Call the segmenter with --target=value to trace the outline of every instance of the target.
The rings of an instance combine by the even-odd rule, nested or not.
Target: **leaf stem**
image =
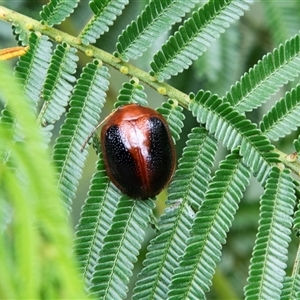
[[[190,99],[188,95],[171,86],[166,83],[159,83],[148,73],[128,63],[122,61],[118,58],[92,45],[83,45],[78,37],[75,37],[52,27],[43,24],[29,17],[1,6],[0,7],[0,20],[12,23],[19,23],[24,28],[26,28],[31,31],[39,32],[48,36],[55,41],[64,41],[71,46],[81,51],[89,56],[99,60],[112,67],[118,70],[127,68],[128,72],[125,73],[131,77],[136,77],[141,81],[158,91],[164,88],[165,96],[178,101],[183,107],[187,108],[190,101]]]
[[[160,83],[148,73],[138,68],[131,64],[122,61],[111,54],[92,45],[83,45],[80,39],[57,29],[45,25],[38,21],[19,13],[1,6],[0,7],[0,20],[12,23],[18,23],[25,29],[32,31],[39,32],[48,36],[55,41],[63,41],[75,48],[86,54],[87,56],[92,57],[116,69],[125,74],[125,73],[121,71],[126,69],[126,75],[137,78],[146,84],[155,89],[160,93],[170,98],[179,102],[181,106],[187,108],[190,101],[190,96],[182,92],[166,83]],[[280,159],[285,166],[299,176],[300,174],[300,163],[298,160],[292,161],[288,160],[288,155],[276,149],[274,151],[280,155]]]
[[[277,149],[276,149],[273,151],[279,154],[279,158],[284,165],[294,173],[298,176],[300,176],[300,163],[298,160],[296,155],[292,154],[287,154]],[[293,156],[293,160],[292,158]]]

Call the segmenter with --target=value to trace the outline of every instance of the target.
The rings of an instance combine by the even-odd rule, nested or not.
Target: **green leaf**
[[[264,10],[265,20],[275,45],[279,45],[280,43],[284,43],[286,39],[295,34],[299,31],[298,14],[293,12],[298,9],[297,3],[292,1],[284,2],[278,1],[272,2],[265,0],[261,2]]]
[[[243,162],[253,170],[259,182],[264,182],[269,172],[271,163],[278,162],[278,155],[271,151],[275,148],[266,137],[262,135],[254,123],[251,122],[232,108],[227,102],[223,102],[217,96],[213,96],[208,92],[199,91],[194,100],[190,103],[189,108],[194,116],[196,116],[199,123],[204,123],[208,131],[215,136],[217,140],[222,142],[228,149],[234,149],[238,146],[240,146],[240,153],[243,158]]]
[[[93,0],[88,3],[94,14],[93,18],[89,22],[82,31],[79,36],[83,44],[95,43],[98,38],[105,32],[109,31],[109,26],[113,25],[114,22],[117,16],[121,15],[124,8],[129,2],[129,0]]]
[[[266,183],[266,187],[265,192],[261,199],[259,229],[256,238],[255,246],[253,252],[249,272],[248,283],[245,288],[245,293],[246,299],[280,299],[281,291],[283,287],[283,282],[285,275],[286,264],[288,257],[288,248],[290,240],[291,230],[293,221],[292,217],[296,200],[294,192],[294,186],[292,178],[287,171],[281,171],[274,166]]]
[[[242,76],[240,80],[233,86],[224,99],[224,101],[228,101],[238,112],[242,112],[251,111],[260,106],[265,102],[285,84],[293,80],[298,76],[300,68],[300,40],[298,34],[296,36],[285,42],[285,44],[280,46],[271,53],[264,56],[261,61]]]
[[[77,7],[79,0],[50,0],[50,2],[46,5],[44,5],[42,10],[40,13],[40,15],[42,19],[47,25],[51,26],[59,24],[64,21],[67,17],[71,15],[76,7]]]
[[[123,105],[129,104],[132,103],[137,103],[141,105],[145,106],[149,105],[146,99],[147,95],[144,91],[144,87],[133,80],[129,81],[131,82],[127,82],[123,83],[122,88],[119,93],[117,101],[114,103],[114,107],[117,108]]]
[[[29,45],[29,38],[31,34],[31,32],[25,28],[24,27],[24,26],[15,21],[11,23],[13,24],[12,25],[13,35],[14,35],[16,40],[17,40],[19,46],[24,46]]]
[[[199,56],[203,54],[215,39],[216,40],[221,33],[225,32],[225,29],[237,20],[243,15],[245,10],[249,8],[248,3],[252,3],[252,0],[211,0],[191,16],[168,41],[163,45],[161,50],[155,55],[151,64],[152,71],[149,73],[153,76],[160,82],[180,73],[185,69],[192,65],[193,61],[197,60]]]
[[[284,98],[281,98],[263,118],[260,124],[261,131],[270,139],[275,141],[282,137],[286,136],[297,129],[300,125],[300,121],[299,117],[300,113],[300,84],[296,88],[287,93]]]
[[[76,228],[75,251],[77,255],[80,267],[80,273],[85,281],[87,287],[91,287],[91,281],[97,261],[99,257],[99,253],[103,246],[105,237],[111,225],[117,206],[122,194],[112,183],[110,183],[105,170],[101,153],[97,165],[97,171],[93,176],[86,201],[82,208],[79,222]]]
[[[8,135],[9,134],[10,135],[10,139],[17,140],[21,140],[21,135],[20,128],[17,128],[16,120],[14,118],[9,110],[8,104],[4,106],[6,107],[1,111],[0,124],[1,126],[5,126]],[[10,149],[6,148],[4,143],[0,143],[0,160],[4,165],[8,163],[9,162],[10,154]]]
[[[298,136],[298,139],[294,140],[293,144],[294,144],[295,149],[298,154],[300,153],[300,136]]]
[[[22,86],[23,84],[24,93],[27,98],[31,103],[32,107],[36,107],[38,102],[40,101],[40,97],[44,82],[47,74],[47,70],[49,66],[52,53],[52,44],[45,35],[39,37],[36,33],[31,33],[29,40],[29,44],[30,48],[28,52],[23,56],[21,56],[19,60],[15,69],[15,76],[20,79]]]
[[[35,111],[39,101],[40,101],[40,97],[50,60],[52,44],[48,41],[48,37],[44,36],[38,36],[34,33],[31,33],[29,40],[30,50],[23,56],[21,56],[15,68],[15,77],[18,78],[22,86],[23,92],[33,111]],[[24,138],[19,126],[12,116],[7,105],[4,109],[1,113],[0,124],[2,124],[11,130],[11,138],[15,141],[20,141]],[[8,149],[5,149],[3,143],[0,143],[0,160],[6,163],[9,159],[10,154]]]
[[[125,299],[127,294],[129,280],[132,275],[133,265],[137,260],[146,229],[150,220],[150,216],[155,205],[153,200],[136,201],[125,196],[119,202],[111,226],[104,239],[104,244],[99,254],[97,265],[93,274],[92,285],[89,290],[91,291],[91,295],[101,299]]]
[[[44,142],[40,133],[40,129],[36,124],[36,120],[32,111],[31,103],[24,101],[24,94],[19,84],[10,75],[9,68],[0,63],[0,88],[2,96],[8,104],[11,115],[19,125],[27,143],[14,143],[11,139],[5,125],[0,124],[0,136],[1,144],[10,149],[11,158],[18,167],[18,172],[6,166],[0,161],[0,195],[4,193],[6,199],[12,207],[14,215],[9,230],[0,234],[1,269],[9,266],[9,270],[4,277],[0,275],[0,293],[2,299],[39,299],[41,294],[47,296],[51,290],[53,300],[60,298],[63,289],[64,298],[75,298],[86,299],[76,269],[76,263],[71,253],[72,241],[72,230],[68,223],[57,189],[54,170],[50,160],[50,155],[44,146]],[[4,292],[10,293],[3,297]],[[8,250],[3,252],[4,247]]]
[[[169,126],[171,134],[173,138],[174,142],[179,140],[182,129],[184,125],[182,121],[186,118],[182,112],[183,110],[181,106],[179,106],[177,101],[172,101],[174,100],[170,99],[168,101],[163,103],[162,106],[157,109],[158,112],[163,115],[167,122]]]
[[[144,267],[139,275],[134,291],[133,300],[144,299],[167,299],[168,288],[170,286],[172,274],[179,263],[179,258],[184,252],[187,240],[190,234],[191,225],[194,217],[194,212],[190,205],[197,209],[201,204],[210,178],[211,168],[213,165],[214,157],[217,148],[215,140],[209,136],[204,128],[195,128],[190,135],[183,153],[183,157],[179,161],[179,165],[169,189],[168,206],[158,223],[159,231],[159,235],[151,241],[146,258],[144,262]]]
[[[126,62],[130,59],[134,59],[142,55],[143,52],[147,50],[159,37],[170,29],[173,24],[181,21],[182,17],[192,9],[198,1],[194,0],[184,1],[186,0],[151,0],[149,3],[138,17],[137,20],[132,22],[121,34],[118,39],[118,42],[116,46],[118,52],[114,54]]]
[[[178,267],[175,271],[168,296],[168,299],[205,299],[204,292],[207,292],[212,282],[212,278],[217,264],[221,258],[221,250],[222,246],[226,241],[226,234],[230,228],[239,204],[246,187],[249,183],[249,179],[251,175],[248,169],[244,166],[237,150],[229,155],[220,163],[220,167],[210,183],[203,202],[195,218],[192,229],[192,235],[188,240],[187,247]]]
[[[78,183],[82,173],[84,162],[88,152],[86,148],[82,149],[86,138],[87,138],[99,121],[99,116],[104,103],[109,83],[108,80],[109,76],[108,69],[100,64],[97,60],[92,63],[90,63],[84,68],[80,78],[77,83],[72,97],[70,103],[70,108],[66,116],[66,119],[60,130],[60,136],[57,138],[53,153],[53,159],[57,166],[58,180],[58,185],[63,195],[68,211],[71,210],[72,199],[74,198]]]
[[[50,124],[55,122],[59,120],[61,116],[65,111],[73,88],[72,83],[76,81],[76,77],[72,75],[76,72],[78,57],[76,54],[77,50],[71,47],[66,44],[61,45],[59,44],[56,48],[52,57],[49,69],[48,70],[46,79],[44,84],[43,95],[45,102],[39,116],[42,120],[42,124]]]
[[[284,278],[282,293],[281,294],[280,299],[283,300],[298,299],[297,295],[297,293],[299,297],[300,289],[300,275],[298,274],[294,275],[296,276],[289,276]]]
[[[300,203],[297,204],[297,209],[294,216],[294,228],[299,235],[300,229]],[[299,138],[298,136],[298,140],[294,141],[294,143],[297,153],[299,153],[300,149],[300,145]]]
[[[208,51],[203,54],[192,66],[196,68],[195,73],[196,78],[204,82],[207,82],[210,91],[219,95],[224,95],[230,88],[233,82],[238,80],[243,69],[243,64],[246,57],[243,56],[243,51],[241,51],[239,43],[240,43],[241,35],[239,24],[236,23],[226,30],[226,34],[221,35],[220,38],[213,43]],[[242,63],[235,63],[238,61]]]

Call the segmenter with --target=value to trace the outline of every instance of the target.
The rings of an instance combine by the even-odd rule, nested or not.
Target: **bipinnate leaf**
[[[75,74],[77,67],[78,56],[76,54],[77,50],[64,43],[57,46],[51,59],[51,62],[47,74],[43,89],[43,97],[45,101],[43,107],[39,116],[42,124],[51,124],[59,120],[61,116],[65,111],[69,100],[70,100],[71,92],[73,88],[73,84],[76,80]]]
[[[41,98],[41,93],[46,76],[47,70],[49,66],[52,53],[52,44],[49,40],[47,36],[40,36],[35,33],[31,33],[29,40],[29,51],[25,55],[20,57],[19,61],[15,69],[15,76],[20,79],[22,85],[24,90],[24,93],[28,100],[32,103],[32,107],[36,108],[37,105]]]
[[[117,100],[114,104],[114,107],[117,108],[124,105],[132,103],[136,103],[145,106],[149,105],[148,104],[147,100],[147,95],[144,91],[144,87],[141,85],[137,83],[132,79],[130,82],[127,82],[123,83],[122,88],[119,92],[119,94]]]
[[[119,201],[113,218],[111,226],[103,240],[104,244],[100,252],[94,271],[92,279],[92,284],[89,289],[92,295],[102,299],[125,299],[127,294],[129,281],[132,274],[133,267],[138,258],[140,248],[143,241],[146,229],[150,220],[150,216],[155,204],[153,200],[149,199],[141,201],[135,200],[124,196]]]
[[[265,191],[261,199],[260,206],[260,216],[259,227],[253,252],[249,272],[248,283],[244,289],[247,300],[254,299],[280,299],[283,286],[284,276],[285,278],[288,255],[288,249],[291,238],[291,230],[293,221],[292,217],[296,200],[293,181],[288,171],[280,171],[277,167],[273,167],[266,183]]]
[[[202,204],[195,217],[192,229],[192,233],[187,242],[187,246],[178,266],[174,273],[168,297],[169,300],[182,299],[205,299],[205,292],[208,292],[212,283],[212,278],[217,264],[221,259],[221,249],[226,240],[226,235],[230,228],[234,219],[240,201],[243,195],[244,190],[249,183],[249,179],[251,175],[248,168],[242,163],[242,159],[239,155],[237,149],[230,154],[220,163],[220,167],[211,181],[209,185]]]
[[[97,170],[92,179],[87,198],[82,208],[79,222],[76,227],[75,250],[79,263],[79,268],[82,278],[85,282],[87,288],[92,285],[91,281],[97,261],[99,257],[99,253],[103,246],[105,237],[111,225],[117,206],[122,194],[109,180],[106,173],[101,152],[97,165]]]
[[[300,275],[298,274],[296,274],[292,276],[287,276],[284,278],[282,292],[280,298],[282,300],[298,299],[299,298],[300,284]]]
[[[241,77],[241,78],[231,89],[226,95],[224,100],[229,102],[238,112],[242,112],[251,111],[259,107],[264,103],[284,85],[293,80],[298,76],[300,68],[300,40],[299,35],[296,35],[288,40],[270,53],[266,54],[257,64]]]
[[[40,15],[42,19],[47,25],[51,26],[59,24],[62,22],[73,13],[74,9],[77,7],[79,0],[50,0],[48,4],[43,6],[42,10],[40,13]]]
[[[117,46],[116,44],[117,52],[114,54],[126,62],[130,59],[134,59],[142,55],[143,52],[147,50],[160,36],[170,29],[173,24],[181,21],[182,17],[192,9],[198,1],[194,0],[187,1],[183,0],[163,0],[159,1],[155,0],[151,0],[149,3],[138,17],[137,20],[132,22],[119,36]]]
[[[184,126],[183,121],[185,118],[182,107],[178,105],[178,102],[171,99],[167,100],[169,101],[163,103],[162,106],[157,109],[158,112],[163,115],[169,125],[170,131],[174,141],[175,141],[179,140],[181,131]]]
[[[238,146],[240,146],[239,151],[243,158],[243,162],[252,169],[255,175],[260,182],[264,182],[268,175],[272,163],[278,162],[278,155],[271,151],[275,148],[266,137],[262,135],[255,124],[250,122],[246,117],[240,114],[235,110],[226,101],[225,103],[215,95],[212,95],[208,92],[199,91],[195,98],[191,102],[189,107],[199,123],[204,123],[208,131],[212,134],[228,148],[233,150]]]
[[[125,7],[129,2],[129,0],[93,0],[89,2],[90,7],[94,14],[92,18],[84,28],[79,35],[80,40],[81,39],[82,43],[86,45],[90,43],[95,43],[98,38],[103,34],[109,30],[109,26],[113,25],[114,22],[118,16],[122,14],[122,12]]]
[[[29,38],[29,51],[23,56],[21,56],[15,68],[15,77],[18,78],[25,96],[25,100],[29,102],[33,112],[35,112],[40,99],[40,97],[50,60],[52,48],[52,44],[46,36],[40,36],[32,32]],[[9,103],[7,103],[4,109],[1,113],[0,123],[1,123],[10,128],[11,132],[11,139],[14,141],[23,141],[23,133],[18,123],[14,119],[9,110]],[[10,151],[4,148],[3,144],[0,143],[0,159],[5,163],[9,161]]]
[[[191,206],[198,208],[203,200],[210,177],[210,173],[216,151],[216,144],[214,139],[209,135],[205,129],[200,127],[194,129],[190,135],[182,157],[179,162],[179,167],[169,188],[168,206],[159,221],[158,225],[159,233],[157,237],[151,241],[146,258],[144,262],[144,267],[139,275],[134,291],[133,300],[158,298],[167,299],[167,295],[173,272],[179,264],[179,258],[184,252],[187,240],[190,235],[191,225],[194,218],[194,212]]]
[[[280,99],[263,118],[260,124],[260,127],[263,133],[270,139],[275,141],[290,134],[291,132],[296,130],[300,125],[300,121],[299,117],[300,111],[300,87],[299,84],[296,88],[286,93],[285,97]]]
[[[160,82],[165,80],[182,72],[184,69],[188,69],[199,56],[203,54],[216,38],[218,38],[220,34],[225,32],[225,29],[242,16],[252,2],[252,0],[211,0],[198,10],[199,11],[194,12],[190,18],[186,21],[184,23],[174,35],[170,37],[166,43],[162,47],[162,49],[155,54],[151,63],[152,71],[149,73],[156,78]]]
[[[44,296],[55,299],[60,299],[63,293],[65,299],[87,299],[82,287],[76,268],[76,263],[71,252],[72,242],[72,231],[61,201],[57,188],[54,168],[50,161],[49,151],[44,147],[44,141],[33,113],[32,102],[25,101],[24,92],[18,81],[13,78],[10,66],[0,63],[0,80],[1,100],[9,104],[9,110],[12,117],[22,130],[24,142],[13,142],[5,124],[0,123],[0,139],[5,148],[10,150],[10,157],[17,167],[13,169],[0,162],[1,174],[0,178],[1,186],[0,198],[1,206],[3,198],[9,204],[12,213],[9,227],[0,233],[1,272],[0,279],[0,293],[2,299],[39,299]]]
[[[73,198],[75,197],[78,181],[81,177],[82,171],[87,154],[87,148],[83,148],[86,139],[93,130],[99,121],[100,113],[105,101],[107,91],[109,84],[108,80],[109,76],[108,69],[100,64],[97,60],[86,65],[75,87],[70,103],[70,108],[66,116],[65,122],[61,127],[60,134],[55,143],[53,154],[53,159],[57,167],[58,179],[58,185],[64,199],[68,211],[70,211]]]

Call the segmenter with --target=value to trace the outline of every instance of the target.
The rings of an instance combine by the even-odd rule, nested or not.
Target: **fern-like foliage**
[[[275,94],[283,85],[293,80],[298,76],[300,68],[300,38],[297,34],[296,36],[285,42],[285,44],[280,46],[271,53],[268,54],[244,75],[241,78],[231,89],[224,100],[227,101],[239,112],[251,111],[260,106],[269,99],[271,95]]]
[[[216,173],[209,186],[202,205],[195,218],[192,229],[192,234],[187,243],[187,247],[178,267],[175,271],[168,296],[168,299],[204,299],[204,295],[209,289],[216,264],[220,261],[222,244],[226,242],[226,234],[231,226],[236,212],[238,208],[238,204],[242,197],[244,190],[249,183],[250,173],[248,169],[243,165],[242,160],[237,151],[233,151],[220,165],[220,169]],[[211,268],[206,268],[208,264]]]
[[[16,122],[9,109],[7,104],[4,109],[1,112],[0,122],[1,126],[5,126],[7,133],[10,132],[10,135],[11,139],[17,140],[16,136],[20,136],[21,135],[19,132],[15,133],[14,132],[16,128]],[[10,150],[5,147],[4,143],[0,143],[0,159],[2,164],[5,165],[9,162],[10,154]]]
[[[12,25],[13,34],[15,37],[17,41],[19,46],[22,46],[29,45],[29,38],[31,34],[28,29],[23,27],[23,26],[16,22],[13,22]]]
[[[26,100],[29,102],[34,112],[40,99],[40,96],[51,56],[52,42],[51,44],[46,36],[39,36],[32,32],[29,39],[29,43],[30,49],[25,55],[20,58],[15,68],[15,77],[20,79],[20,82],[25,95]],[[4,124],[6,127],[11,129],[11,136],[13,140],[22,140],[22,134],[18,125],[10,113],[7,105],[1,113],[0,123]],[[0,158],[5,164],[9,159],[9,151],[0,146]]]
[[[278,1],[274,2],[266,1],[262,1],[262,5],[264,9],[265,14],[265,18],[267,25],[270,29],[270,32],[275,45],[282,43],[291,36],[295,34],[299,31],[298,20],[298,15],[293,12],[299,8],[295,2],[284,2]],[[276,28],[276,31],[271,29]]]
[[[217,96],[213,96],[208,92],[199,91],[194,100],[190,103],[189,108],[200,123],[205,123],[206,127],[211,134],[214,134],[217,140],[222,141],[225,146],[230,149],[233,149],[240,145],[240,153],[243,157],[243,160],[246,165],[251,167],[260,182],[264,182],[269,172],[271,163],[278,162],[277,158],[277,154],[271,152],[274,148],[266,137],[262,135],[255,124],[251,122],[232,108],[227,102],[223,102]]]
[[[87,287],[95,286],[91,281],[93,277],[94,267],[97,263],[99,257],[99,253],[103,246],[103,240],[107,233],[114,217],[117,206],[122,194],[113,184],[109,182],[104,166],[100,149],[100,142],[97,138],[96,144],[97,148],[96,150],[100,157],[97,166],[97,172],[93,177],[89,191],[88,197],[82,209],[82,213],[76,233],[75,248],[80,264],[80,272],[85,280]],[[135,82],[133,79],[129,82],[124,83],[119,93],[118,99],[115,105],[116,108],[122,105],[132,103],[147,104],[146,98],[147,96],[143,91],[143,87]]]
[[[135,201],[125,196],[119,202],[112,222],[113,224],[108,231],[104,239],[104,245],[100,252],[90,288],[91,294],[101,299],[125,299],[127,293],[129,280],[132,275],[133,263],[136,262],[146,229],[150,220],[150,216],[154,207],[154,201],[150,199],[143,201]]]
[[[267,1],[262,1],[266,13],[267,19],[266,17],[269,26],[276,26],[276,30],[271,31],[274,35],[273,37],[277,44],[283,43],[289,36],[286,30],[287,30],[286,26],[284,24],[283,16],[282,11],[280,8],[280,3],[274,2],[276,3],[272,3]]]
[[[23,56],[21,56],[19,60],[15,69],[15,76],[20,79],[22,85],[24,90],[24,93],[29,101],[30,101],[33,107],[36,107],[37,103],[39,102],[41,93],[46,76],[50,61],[52,52],[52,44],[45,35],[40,37],[36,34],[32,33],[29,39],[29,44],[30,48],[28,52]]]
[[[119,93],[118,98],[114,105],[116,109],[117,108],[124,105],[132,103],[135,103],[146,106],[148,103],[146,99],[147,97],[146,93],[144,91],[144,87],[133,80],[129,81],[131,82],[127,82],[122,85],[122,88]]]
[[[76,72],[78,57],[76,54],[77,50],[71,47],[66,44],[61,45],[59,44],[56,48],[52,57],[49,69],[48,70],[46,79],[44,84],[43,95],[45,102],[39,117],[42,119],[42,124],[46,124],[53,123],[58,120],[65,111],[68,102],[73,88],[72,83],[77,80],[73,74]]]
[[[54,125],[53,124],[49,124],[47,125],[42,127],[41,129],[41,133],[44,139],[44,143],[45,145],[49,145],[51,141],[53,129],[54,129]]]
[[[89,64],[83,70],[81,77],[78,81],[70,102],[70,108],[66,116],[66,119],[61,128],[59,136],[54,147],[53,158],[57,166],[58,178],[58,185],[63,195],[69,212],[71,209],[72,200],[75,196],[79,178],[81,178],[82,170],[87,153],[87,149],[82,149],[86,138],[87,138],[97,124],[99,119],[99,115],[104,104],[107,89],[109,84],[108,80],[109,76],[108,69],[100,64],[97,60]]]
[[[55,175],[48,151],[46,151],[39,127],[36,123],[36,119],[32,111],[31,103],[26,101],[21,87],[11,75],[11,70],[0,63],[0,89],[9,106],[12,115],[21,128],[26,141],[22,143],[12,143],[10,137],[6,132],[5,125],[0,124],[0,136],[1,144],[11,145],[11,159],[17,163],[18,173],[0,163],[1,199],[5,199],[11,205],[13,214],[12,223],[6,232],[1,232],[0,243],[1,261],[1,299],[39,299],[42,295],[50,299],[59,299],[63,293],[65,298],[72,299],[77,298],[86,300],[76,269],[76,264],[71,254],[72,240],[72,232],[65,213],[62,209],[61,200],[56,185]],[[51,249],[52,254],[46,255],[41,249]],[[20,182],[19,177],[26,180]],[[40,279],[44,277],[46,282]]]
[[[77,255],[80,267],[80,273],[85,281],[87,287],[91,287],[91,281],[95,266],[99,257],[99,253],[103,246],[103,240],[112,222],[118,202],[122,195],[120,191],[111,183],[109,181],[105,171],[102,157],[101,155],[97,163],[97,171],[93,176],[87,199],[83,205],[80,220],[76,228],[75,251]]]
[[[220,282],[233,291],[237,282],[243,283],[242,268],[234,265],[234,274],[222,281],[223,263],[218,267],[223,251],[227,267],[226,255],[237,253],[249,254],[252,246],[250,229],[242,243],[237,236],[247,227],[257,223],[258,204],[241,203],[241,214],[236,214],[250,177],[255,176],[264,189],[260,204],[259,226],[249,270],[248,282],[244,290],[245,299],[300,299],[299,250],[295,257],[292,273],[287,276],[288,252],[293,253],[294,245],[289,245],[294,230],[299,235],[300,229],[299,181],[281,168],[279,157],[287,167],[299,173],[300,136],[293,142],[297,153],[286,157],[271,144],[300,128],[299,114],[300,84],[288,92],[269,109],[270,105],[262,107],[264,116],[258,128],[247,113],[260,107],[284,86],[300,75],[300,34],[292,35],[299,31],[300,1],[284,4],[265,1],[257,6],[269,20],[260,20],[261,28],[248,14],[243,23],[237,22],[254,0],[143,0],[137,5],[141,12],[134,21],[125,9],[130,0],[50,0],[42,7],[40,23],[0,5],[0,19],[13,23],[12,31],[18,43],[30,46],[28,52],[16,63],[15,74],[21,84],[23,94],[0,72],[0,102],[7,103],[0,118],[0,252],[3,257],[0,272],[0,298],[9,299],[26,298],[30,299],[67,297],[83,299],[76,267],[90,297],[118,300],[127,298],[130,286],[134,284],[132,300],[149,299],[205,299],[212,285],[213,298],[239,298],[225,295],[227,289],[219,286]],[[153,217],[154,199],[139,201],[126,197],[108,178],[100,147],[99,135],[93,137],[93,147],[99,157],[81,213],[75,236],[74,250],[77,260],[72,267],[71,242],[72,233],[68,232],[65,213],[61,207],[62,202],[69,213],[88,152],[85,142],[98,123],[109,85],[109,69],[103,66],[101,60],[109,67],[115,68],[125,75],[127,68],[131,79],[122,85],[114,108],[131,103],[147,106],[146,84],[158,91],[165,86],[168,95],[175,95],[156,110],[166,118],[175,144],[179,142],[184,124],[183,106],[192,113],[192,118],[186,122],[189,127],[196,120],[199,124],[190,133],[168,192],[168,199],[163,212],[158,206],[159,220]],[[140,57],[151,46],[157,46],[163,35],[168,40],[152,58],[150,77],[139,68],[123,62]],[[45,141],[49,142],[54,125],[63,116],[64,122],[54,146],[52,158],[58,175],[54,179],[48,166]],[[130,282],[150,220],[155,225],[156,231],[147,250],[143,249],[142,256],[146,255],[136,282]],[[60,23],[72,13],[80,1],[81,19],[71,20],[81,32],[77,37],[51,27]],[[101,49],[104,44],[99,44],[99,49],[90,45],[111,29],[108,37],[112,42],[115,29],[120,33],[116,46],[115,58]],[[279,47],[266,55],[242,76],[238,78],[259,51],[265,51],[275,41]],[[83,69],[79,79],[74,79],[78,63],[77,50],[89,61]],[[221,143],[231,152],[221,162],[215,173],[217,154],[224,151],[217,143]],[[169,83],[174,87],[157,84],[188,69],[193,63],[193,68]],[[179,90],[197,90],[199,85],[210,92],[200,91],[188,99]],[[266,44],[256,39],[261,33],[271,38]],[[54,248],[55,255],[49,255],[40,250]],[[121,81],[113,80],[112,95]],[[86,14],[92,15],[90,21],[83,24]],[[244,198],[253,197],[254,187]],[[39,115],[35,118],[37,107],[41,108]],[[231,241],[238,244],[230,249]],[[197,60],[211,46],[210,51]],[[43,166],[45,173],[40,171],[39,165]],[[120,15],[120,22],[113,24]],[[58,189],[62,194],[59,202]],[[52,52],[54,42],[57,48]],[[98,59],[90,62],[92,56]],[[37,132],[42,131],[44,139]]]
[[[129,2],[129,0],[94,0],[89,3],[90,7],[94,14],[93,18],[89,22],[82,31],[79,36],[83,44],[95,43],[96,41],[101,35],[109,30],[109,26],[111,26],[115,20],[122,12],[124,8]]]
[[[296,200],[293,181],[290,175],[287,171],[281,171],[277,168],[273,167],[267,180],[265,192],[261,199],[259,229],[251,261],[247,286],[245,288],[245,293],[246,299],[280,299],[281,292],[284,278],[289,244],[292,225],[292,216]]]
[[[282,300],[299,299],[300,281],[300,275],[298,274],[294,275],[296,276],[289,276],[284,279],[282,292],[280,298]]]
[[[149,47],[164,33],[170,29],[173,24],[181,21],[182,17],[193,8],[198,1],[194,0],[187,1],[183,0],[151,0],[137,19],[138,20],[132,22],[122,33],[119,37],[117,45],[116,44],[117,52],[114,54],[126,62],[130,59],[134,59],[142,55],[143,52]]]
[[[50,2],[46,5],[44,5],[42,10],[40,13],[40,15],[42,19],[47,25],[51,26],[59,24],[65,20],[74,10],[77,7],[79,0],[50,0]]]
[[[299,137],[295,140],[294,141],[293,143],[296,151],[299,155],[300,153],[300,136],[297,136]]]
[[[231,27],[226,30],[226,34],[222,34],[212,45],[209,50],[202,55],[193,65],[196,69],[196,78],[205,82],[208,82],[210,91],[219,95],[225,95],[233,83],[239,79],[242,69],[241,65],[236,63],[237,60],[242,62],[243,56],[243,52],[240,45],[241,34],[239,29],[238,24],[234,23]]]
[[[192,17],[187,20],[175,35],[170,37],[168,41],[163,45],[161,50],[155,55],[151,64],[152,71],[149,73],[153,76],[160,82],[173,76],[176,75],[191,66],[192,62],[197,59],[220,34],[224,32],[227,27],[243,15],[244,11],[248,9],[248,3],[252,3],[252,0],[211,0],[197,11],[193,13]]]
[[[297,208],[294,218],[294,228],[299,235],[300,231],[300,203],[297,204]],[[294,141],[294,145],[296,150],[299,156],[300,150],[300,143],[299,139],[300,137],[298,137],[298,139]]]
[[[194,217],[194,213],[190,205],[197,208],[201,205],[210,177],[210,169],[213,165],[214,155],[216,152],[216,141],[208,135],[204,128],[199,127],[194,129],[190,135],[182,157],[179,161],[179,167],[169,188],[169,197],[167,203],[169,206],[165,211],[158,224],[159,230],[158,236],[153,240],[148,248],[149,252],[144,263],[145,266],[139,275],[134,291],[133,299],[167,299],[167,294],[171,281],[171,277],[175,269],[179,263],[178,259],[184,252],[187,240],[190,234],[191,225]]]
[[[272,140],[276,140],[289,134],[297,129],[300,125],[300,121],[299,117],[300,113],[300,88],[299,84],[296,88],[291,90],[290,92],[286,93],[285,97],[280,100],[264,117],[260,125],[261,130],[268,138]]]
[[[158,112],[163,115],[166,120],[167,120],[170,130],[172,136],[175,143],[178,139],[179,141],[181,131],[183,127],[184,126],[183,121],[185,117],[183,113],[182,112],[182,107],[178,105],[177,101],[172,101],[174,100],[170,99],[168,101],[163,103],[161,107],[157,109]]]

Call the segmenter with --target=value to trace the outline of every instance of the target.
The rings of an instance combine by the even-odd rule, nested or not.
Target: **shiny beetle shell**
[[[169,182],[174,172],[176,163],[175,149],[168,125],[162,116],[153,109],[135,104],[129,104],[119,108],[108,117],[101,131],[101,146],[107,173],[111,181],[124,193],[133,198],[144,199],[155,196],[161,192]]]

